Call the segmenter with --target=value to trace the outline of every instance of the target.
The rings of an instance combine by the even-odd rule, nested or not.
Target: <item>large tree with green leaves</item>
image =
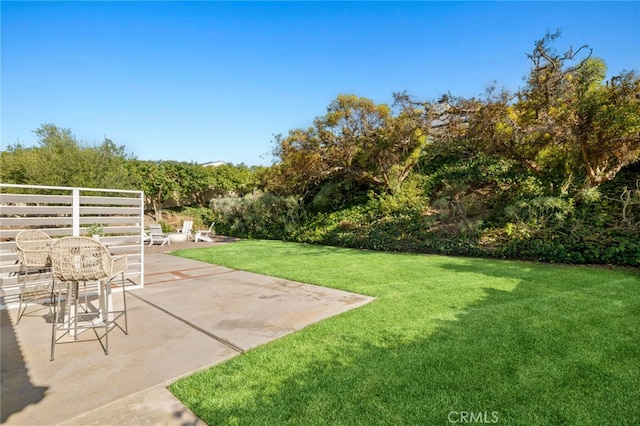
[[[275,156],[280,160],[267,177],[295,193],[306,197],[317,191],[324,183],[332,181],[352,181],[377,187],[390,192],[395,191],[409,174],[418,160],[420,153],[426,142],[430,119],[429,110],[410,101],[406,95],[395,95],[395,101],[392,107],[385,104],[376,104],[372,100],[352,95],[339,95],[329,106],[325,115],[315,119],[313,126],[307,129],[293,129],[286,137],[276,136]]]
[[[8,146],[1,156],[0,178],[3,182],[33,185],[64,186],[127,189],[132,187],[127,174],[126,163],[128,159],[122,146],[118,146],[106,137],[101,144],[92,146],[78,141],[70,129],[60,128],[53,124],[45,124],[34,131],[38,138],[38,145],[34,147],[25,147],[19,144]]]
[[[583,182],[577,189],[593,188],[613,179],[621,168],[640,159],[640,79],[636,71],[625,71],[605,81],[606,69],[604,61],[591,56],[591,49],[586,45],[575,50],[571,48],[560,55],[552,46],[561,34],[557,31],[537,41],[533,50],[528,56],[533,64],[525,86],[514,95],[506,91],[490,91],[486,99],[457,99],[448,113],[458,118],[451,121],[448,134],[462,138],[472,147],[514,159],[536,173],[550,177],[556,186],[567,190],[576,177],[582,176]]]
[[[233,195],[241,197],[253,191],[258,186],[258,174],[264,169],[261,167],[249,167],[244,164],[235,165],[233,164],[225,164],[214,167],[207,167],[208,182],[211,193],[216,197],[220,197]]]
[[[636,71],[622,72],[605,83],[600,80],[593,81],[588,75],[579,77],[579,102],[577,106],[574,129],[577,143],[580,149],[580,155],[586,176],[584,184],[585,188],[598,186],[605,182],[611,181],[623,167],[640,159],[640,77]]]
[[[162,221],[162,208],[167,201],[172,200],[177,203],[186,201],[201,189],[202,185],[206,185],[206,180],[202,180],[202,175],[198,171],[202,166],[188,163],[172,161],[148,161],[137,160],[129,162],[130,173],[136,189],[144,191],[147,204],[151,205],[154,211],[155,221]]]

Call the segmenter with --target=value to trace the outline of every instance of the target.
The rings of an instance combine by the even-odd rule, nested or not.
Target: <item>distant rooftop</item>
[[[213,161],[211,162],[201,163],[200,165],[207,167],[216,167],[221,166],[227,164],[226,162],[222,161]]]

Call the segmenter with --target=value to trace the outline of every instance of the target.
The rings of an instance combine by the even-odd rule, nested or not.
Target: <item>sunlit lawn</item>
[[[461,421],[462,417],[501,424],[640,425],[640,277],[637,272],[480,259],[385,253],[267,241],[244,241],[230,245],[178,252],[182,256],[231,267],[374,296],[378,299],[366,306],[329,319],[172,384],[171,391],[208,424],[273,425],[289,424],[312,425],[435,425]]]

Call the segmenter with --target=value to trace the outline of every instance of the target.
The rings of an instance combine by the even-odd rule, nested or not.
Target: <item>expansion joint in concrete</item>
[[[240,348],[239,346],[235,345],[227,340],[216,335],[206,330],[163,308],[137,295],[132,293],[127,293],[130,295],[176,319],[190,327],[196,330],[217,341],[231,349],[239,353],[245,353],[244,349]]]

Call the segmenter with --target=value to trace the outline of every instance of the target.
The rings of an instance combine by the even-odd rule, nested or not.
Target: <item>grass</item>
[[[233,244],[175,253],[185,257],[241,269],[373,296],[378,299],[363,307],[326,320],[172,384],[170,390],[208,424],[273,425],[295,424],[314,425],[435,425],[474,419],[501,424],[536,425],[640,425],[640,277],[636,271],[629,271],[467,258],[386,253],[268,241],[244,241]]]

